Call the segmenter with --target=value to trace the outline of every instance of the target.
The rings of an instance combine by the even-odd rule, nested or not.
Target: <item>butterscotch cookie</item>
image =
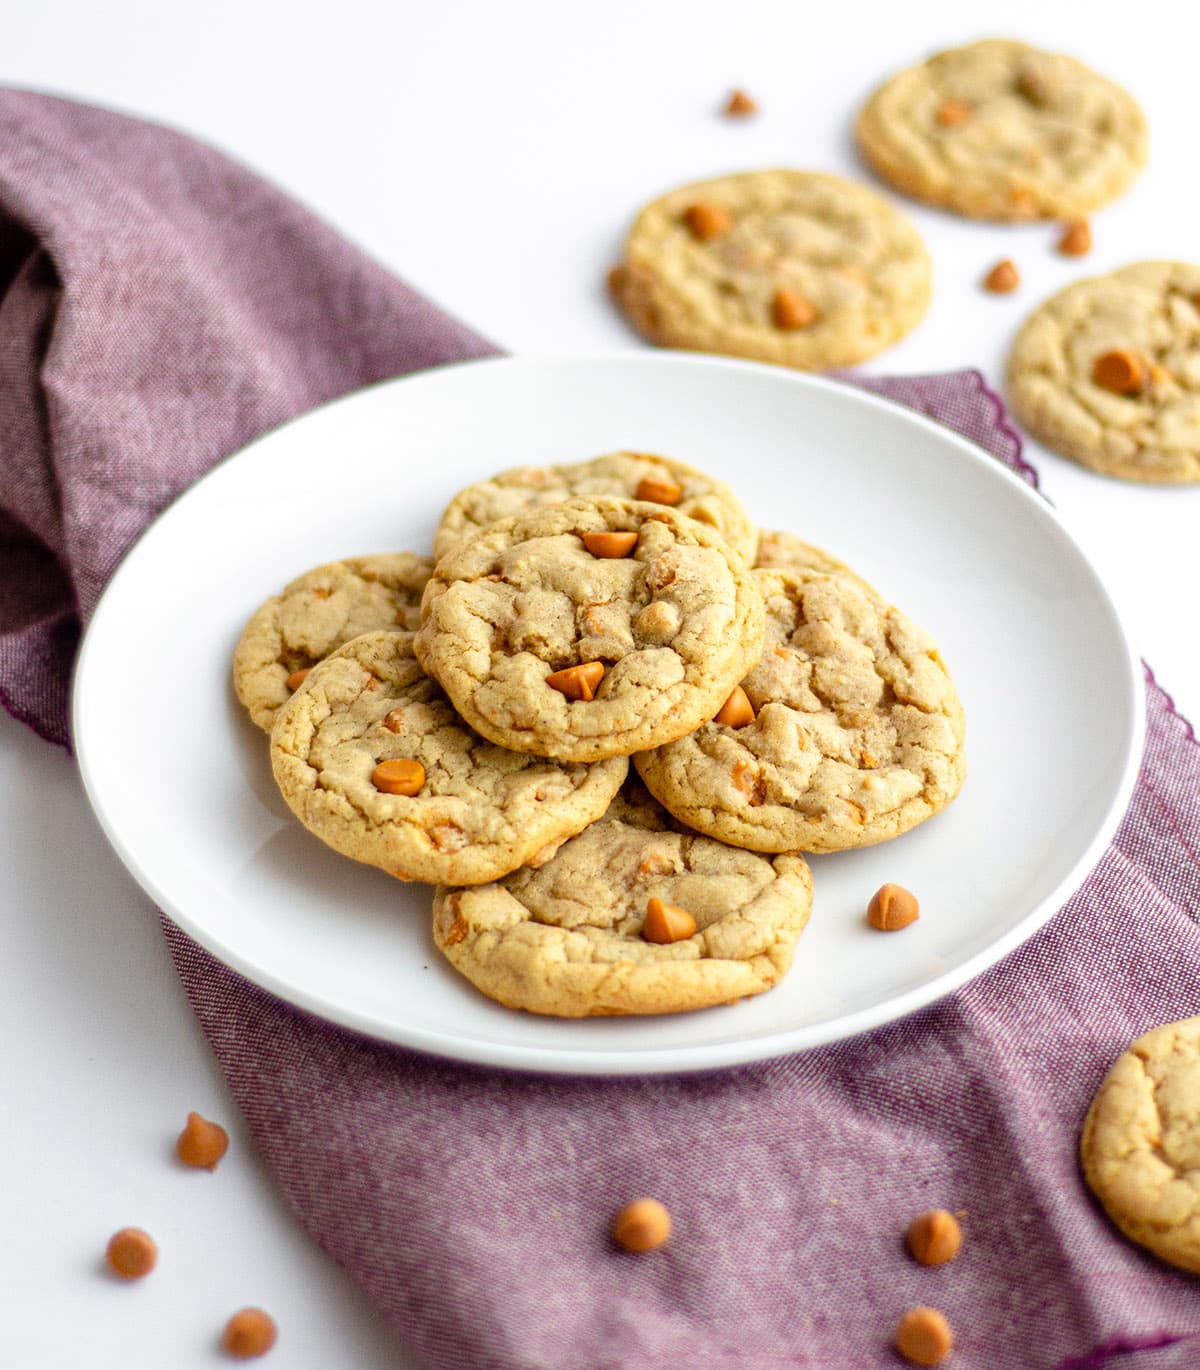
[[[1015,415],[1031,434],[1051,448],[1103,474],[1136,481],[1171,483],[1200,480],[1200,266],[1173,262],[1141,262],[1104,276],[1076,282],[1041,305],[1021,328],[1007,363],[1007,391]]]
[[[1020,42],[993,39],[946,51],[889,79],[869,99],[857,118],[857,138],[868,163],[891,184],[916,198],[970,216],[1002,221],[1085,215],[1125,192],[1147,159],[1147,128],[1141,109],[1126,91],[1070,57],[1040,51]]]
[[[484,527],[504,518],[572,498],[615,497],[665,503],[683,514],[714,527],[749,564],[754,558],[757,532],[730,486],[673,459],[653,454],[621,451],[581,462],[542,467],[528,466],[514,468],[465,488],[449,503],[433,539],[437,558]]]
[[[746,565],[714,529],[658,504],[612,499],[569,501],[499,521],[441,558],[425,592],[415,649],[423,665],[441,684],[468,724],[499,745],[575,762],[627,754],[681,736],[712,715],[760,652],[764,631],[762,599]]]
[[[753,564],[756,569],[805,570],[839,575],[849,579],[869,594],[876,593],[870,585],[848,566],[830,553],[787,532],[760,529],[756,557]]]
[[[414,631],[419,625],[420,598],[433,567],[433,560],[407,552],[349,559],[320,566],[295,579],[258,609],[244,628],[234,653],[233,676],[235,691],[256,725],[269,733],[277,713],[301,681],[302,673],[351,639],[371,630],[401,628]]]
[[[638,331],[660,345],[753,358],[806,370],[850,365],[876,354],[911,330],[926,312],[931,290],[929,258],[921,238],[906,218],[872,189],[831,175],[782,169],[730,175],[676,189],[641,210],[626,241],[623,261],[609,277],[615,298]]]
[[[1089,1108],[1081,1138],[1081,1162],[1087,1182],[1111,1218],[1124,1234],[1174,1266],[1200,1274],[1200,1017],[1160,1026],[1135,1040],[1114,1064]]]
[[[485,994],[512,1008],[565,1017],[679,1012],[732,1001],[767,990],[785,974],[811,910],[812,880],[804,858],[795,853],[769,857],[729,848],[703,837],[673,831],[669,817],[634,787],[631,799],[619,796],[609,814],[566,843],[542,868],[518,870],[497,883],[470,889],[439,888],[434,899],[434,939],[450,962]]]
[[[895,837],[942,810],[957,794],[965,775],[963,712],[953,683],[931,637],[858,581],[841,575],[803,569],[792,571],[755,570],[767,608],[767,639],[763,654],[722,712],[685,738],[635,757],[635,765],[653,794],[683,823],[733,845],[761,851],[828,851],[865,846]]]
[[[271,763],[281,793],[302,824],[335,850],[406,880],[471,884],[492,880],[519,866],[548,859],[555,846],[606,812],[626,773],[627,762],[619,757],[589,765],[560,763],[495,747],[471,731],[415,659],[410,632],[379,632],[359,637],[313,668],[304,684],[279,711],[271,736]]]

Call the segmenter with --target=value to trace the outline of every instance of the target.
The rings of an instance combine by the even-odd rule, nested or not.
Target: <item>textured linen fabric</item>
[[[185,987],[268,1164],[314,1238],[359,1280],[431,1366],[486,1370],[693,1366],[700,1370],[878,1370],[898,1364],[888,1342],[898,1316],[913,1303],[943,1308],[958,1335],[953,1370],[1193,1370],[1200,1365],[1200,1289],[1121,1239],[1083,1188],[1075,1152],[1085,1108],[1114,1056],[1144,1029],[1200,1010],[1200,748],[1151,677],[1145,762],[1129,812],[1112,845],[1082,889],[1038,935],[987,974],[925,1012],[839,1045],[704,1077],[592,1080],[522,1076],[450,1064],[365,1040],[289,1007],[228,971],[164,919],[164,929]],[[491,350],[262,182],[215,153],[165,130],[47,97],[0,91],[0,270],[0,700],[49,739],[66,740],[67,677],[79,626],[123,552],[149,519],[202,471],[263,429],[331,395],[383,376]],[[976,373],[859,382],[955,427],[1034,481],[1001,405]],[[933,1204],[966,1210],[964,1251],[949,1266],[925,1270],[905,1256],[901,1234],[915,1212]],[[616,1251],[606,1235],[614,1209],[641,1193],[663,1199],[676,1221],[670,1245],[644,1258]]]

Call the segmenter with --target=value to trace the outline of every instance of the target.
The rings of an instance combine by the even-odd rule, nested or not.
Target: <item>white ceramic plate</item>
[[[120,857],[151,897],[208,950],[257,984],[327,1019],[400,1044],[462,1060],[542,1071],[604,1074],[701,1070],[754,1060],[841,1038],[918,1009],[978,973],[1035,931],[1082,881],[1112,835],[1130,795],[1142,749],[1142,672],[1097,575],[1044,501],[984,452],[916,414],[831,382],[750,364],[664,353],[590,359],[504,359],[449,367],[362,391],[292,422],[224,462],[167,510],[134,547],[104,594],[85,641],[76,676],[73,730],[89,798]],[[935,636],[958,684],[967,714],[969,775],[961,796],[946,813],[880,848],[814,858],[815,907],[792,971],[776,990],[736,1006],[666,1018],[554,1021],[507,1010],[485,999],[443,961],[430,940],[429,887],[404,884],[338,856],[296,825],[272,786],[264,737],[242,716],[229,683],[230,656],[241,627],[258,604],[300,571],[336,557],[396,549],[427,550],[440,510],[458,487],[511,465],[581,459],[620,447],[667,452],[732,482],[761,526],[791,530],[839,555]],[[918,893],[923,917],[900,935],[878,935],[862,917],[870,893],[889,880]]]

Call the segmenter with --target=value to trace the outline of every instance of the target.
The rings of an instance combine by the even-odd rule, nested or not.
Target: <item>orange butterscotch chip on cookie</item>
[[[615,1241],[626,1250],[640,1253],[655,1249],[663,1245],[670,1236],[671,1228],[670,1214],[662,1203],[653,1199],[644,1198],[636,1200],[622,1208],[614,1220],[612,1234]]]
[[[582,534],[582,540],[585,547],[592,555],[602,559],[612,559],[623,558],[629,555],[637,545],[639,534],[635,531],[624,532],[618,531],[599,531]]]
[[[682,216],[683,222],[692,236],[698,241],[705,242],[721,236],[728,232],[732,226],[732,218],[729,211],[719,206],[701,203],[697,203],[688,207]]]
[[[132,1280],[142,1278],[152,1271],[157,1261],[157,1245],[145,1230],[134,1228],[125,1228],[114,1233],[107,1244],[106,1257],[109,1267],[123,1279]]]
[[[653,896],[647,903],[647,909],[642,931],[642,939],[658,944],[669,944],[693,936],[698,928],[692,915],[680,907],[667,903]]]
[[[224,1329],[221,1341],[222,1348],[235,1358],[246,1359],[262,1356],[273,1347],[277,1339],[277,1328],[273,1319],[263,1309],[248,1307],[240,1310],[231,1316]]]
[[[218,1124],[206,1119],[196,1111],[188,1113],[186,1125],[176,1141],[176,1152],[180,1160],[188,1166],[214,1170],[228,1149],[228,1132]]]
[[[673,482],[647,477],[640,481],[635,491],[636,500],[673,506],[678,504],[683,494],[683,487]]]
[[[927,1307],[916,1307],[907,1311],[896,1328],[894,1341],[897,1350],[908,1362],[925,1367],[937,1366],[948,1355],[954,1344],[953,1336],[947,1320],[940,1311]]]
[[[734,689],[714,718],[715,723],[736,728],[744,727],[755,720],[755,714],[753,706],[742,686],[738,685]]]
[[[991,268],[984,280],[984,287],[992,293],[1008,293],[1016,289],[1020,283],[1020,274],[1011,259],[1004,259]]]
[[[817,319],[817,312],[814,306],[802,296],[785,288],[781,288],[776,291],[772,301],[772,320],[775,327],[784,331],[791,331],[808,327]]]
[[[285,683],[287,688],[290,692],[294,692],[302,685],[309,674],[311,668],[305,668],[293,672],[288,676]]]
[[[948,99],[938,107],[935,117],[938,124],[945,128],[956,127],[969,119],[972,113],[971,108],[968,104],[960,100]]]
[[[883,885],[872,897],[868,904],[867,917],[871,926],[881,931],[891,931],[903,929],[919,918],[919,904],[917,898],[909,891],[900,885],[888,883]]]
[[[1148,368],[1138,355],[1126,349],[1117,349],[1102,354],[1096,358],[1093,366],[1092,379],[1096,385],[1115,394],[1127,396],[1138,394],[1144,389],[1148,378]]]
[[[373,771],[371,779],[373,786],[382,793],[405,796],[412,796],[417,794],[425,783],[426,775],[425,769],[421,762],[410,759],[395,759],[380,762]]]
[[[594,699],[596,689],[605,675],[605,668],[603,662],[595,661],[565,668],[550,674],[545,679],[546,684],[563,694],[567,699],[589,702]]]

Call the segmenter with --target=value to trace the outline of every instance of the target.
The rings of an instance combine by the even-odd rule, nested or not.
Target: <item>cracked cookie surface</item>
[[[847,565],[823,549],[815,546],[790,533],[771,530],[760,530],[756,557],[753,563],[754,568],[790,571],[812,571],[837,575],[850,580],[867,593],[875,595],[874,589]]]
[[[1147,159],[1147,127],[1141,110],[1130,94],[1069,56],[1045,52],[1011,40],[991,39],[943,52],[890,78],[870,97],[857,118],[857,137],[865,158],[881,176],[902,191],[924,201],[974,217],[999,220],[1022,220],[1086,214],[1123,194]]]
[[[292,695],[287,683],[293,673],[310,668],[351,639],[369,631],[397,628],[415,631],[419,624],[420,598],[433,568],[432,559],[406,552],[349,559],[320,566],[298,577],[258,609],[244,628],[235,650],[233,668],[235,692],[257,726],[270,733],[277,712]]]
[[[731,849],[707,838],[673,831],[670,818],[633,784],[618,797],[608,815],[562,846],[542,868],[518,870],[500,882],[469,889],[440,888],[434,898],[434,940],[450,962],[486,995],[512,1008],[565,1017],[671,1013],[726,1003],[769,989],[786,973],[811,910],[812,884],[807,864],[797,852],[773,857]],[[655,897],[688,910],[698,928],[692,936],[663,945],[641,938],[648,899]]]
[[[623,260],[609,278],[614,297],[639,332],[660,345],[752,358],[803,369],[850,365],[876,354],[911,330],[924,315],[931,293],[930,259],[918,232],[900,212],[870,188],[827,174],[781,169],[731,175],[684,186],[649,204],[639,213],[626,241]],[[699,238],[687,222],[697,205],[716,215],[722,231]]]
[[[1124,1234],[1165,1261],[1193,1273],[1200,1273],[1200,1017],[1160,1026],[1135,1040],[1117,1060],[1101,1086],[1087,1114],[1081,1140],[1081,1162],[1087,1182],[1111,1218]]]
[[[627,761],[618,757],[591,765],[565,764],[497,748],[469,729],[414,657],[410,632],[379,632],[356,639],[313,668],[307,680],[279,712],[271,737],[271,762],[276,781],[288,805],[308,830],[345,856],[382,868],[400,879],[471,884],[492,880],[524,864],[547,859],[556,845],[605,813],[627,772]],[[425,772],[422,786],[415,795],[382,793],[371,780],[379,763],[398,759],[418,761]]]
[[[732,688],[758,656],[765,631],[761,596],[749,570],[715,530],[665,507],[643,502],[604,499],[567,501],[496,523],[441,558],[427,587],[414,649],[471,727],[501,746],[578,762],[631,753],[683,735],[718,710]],[[592,698],[569,698],[547,680],[567,668],[598,663],[604,668]],[[627,556],[603,557],[588,551],[584,537],[611,532],[634,534],[637,542]]]
[[[620,451],[577,463],[513,468],[463,489],[447,506],[434,537],[435,556],[439,557],[484,527],[509,516],[573,498],[615,497],[633,499],[643,479],[679,486],[680,495],[673,507],[680,513],[714,527],[748,564],[754,559],[757,532],[730,486],[671,458],[654,454]]]
[[[733,845],[761,851],[797,850],[823,852],[866,846],[897,836],[943,809],[956,795],[965,777],[964,720],[957,692],[930,636],[855,579],[812,569],[755,571],[767,609],[767,641],[760,660],[741,683],[756,716],[740,728],[712,720],[681,740],[634,757],[636,767],[653,794],[683,823]]]
[[[1173,262],[1139,262],[1104,276],[1076,282],[1041,305],[1024,324],[1013,346],[1007,366],[1007,392],[1015,416],[1037,438],[1052,449],[1106,475],[1137,481],[1171,483],[1200,481],[1200,266]],[[1098,384],[1093,373],[1098,358],[1115,351],[1128,352],[1144,370],[1143,381],[1128,393],[1116,393]]]

